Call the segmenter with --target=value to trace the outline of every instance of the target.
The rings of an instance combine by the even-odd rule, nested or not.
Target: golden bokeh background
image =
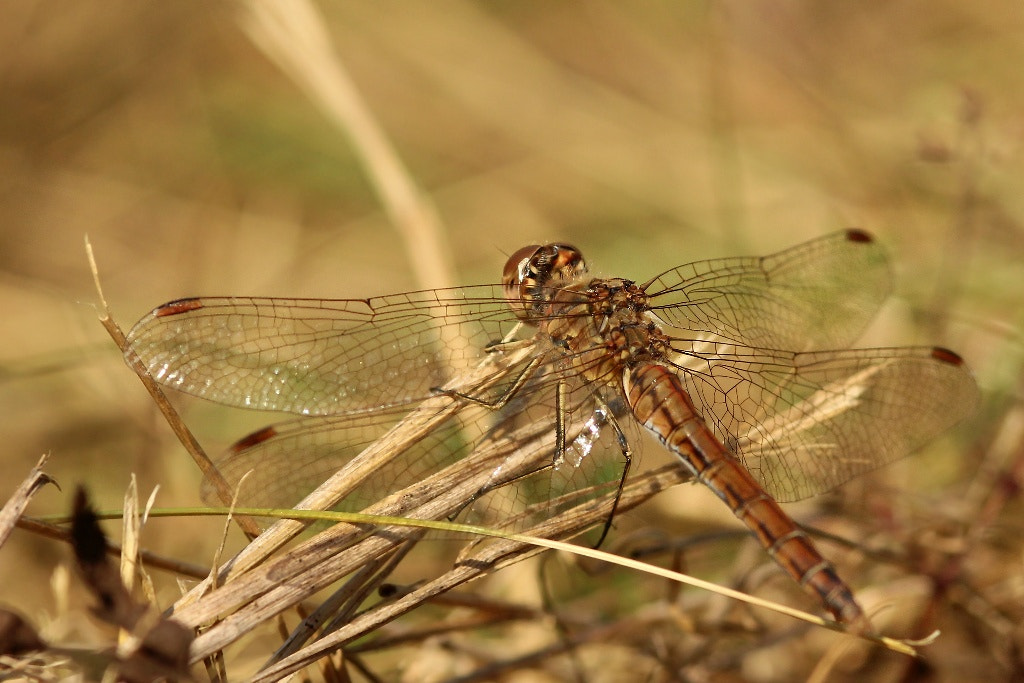
[[[440,248],[450,263],[412,264],[429,246],[404,236],[359,153],[361,133],[338,123],[297,75],[282,68],[254,25],[260,20],[248,3],[172,2],[6,2],[0,10],[0,403],[5,446],[0,490],[6,498],[42,452],[52,454],[46,469],[64,488],[41,490],[30,510],[36,514],[65,512],[75,484],[87,484],[101,508],[117,508],[133,472],[144,496],[159,484],[159,505],[197,505],[198,476],[96,320],[95,293],[82,241],[90,236],[111,310],[124,327],[166,299],[201,294],[355,297],[429,286],[446,278],[464,284],[496,280],[506,255],[530,241],[568,240],[583,249],[597,273],[643,279],[672,265],[715,256],[768,253],[846,226],[872,230],[891,251],[898,288],[869,343],[939,343],[963,354],[986,392],[982,411],[952,437],[890,472],[923,510],[962,503],[979,472],[1007,468],[1021,458],[1019,441],[994,449],[1021,405],[1024,295],[1024,9],[1009,0],[864,3],[766,2],[321,2],[314,23],[441,225]],[[0,599],[44,624],[62,612],[49,585],[53,568],[69,563],[66,546],[18,531],[0,551]],[[219,523],[156,520],[142,540],[149,549],[203,564],[217,546]],[[953,632],[935,667],[943,681],[1005,673],[999,658]],[[181,400],[191,425],[214,450],[266,419]],[[1019,559],[984,576],[1024,599]],[[1020,502],[1013,497],[991,528],[1020,530]],[[66,638],[90,638],[90,626],[62,622]]]

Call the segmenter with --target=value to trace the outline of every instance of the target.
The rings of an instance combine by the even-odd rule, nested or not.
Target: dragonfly
[[[890,293],[892,280],[885,251],[869,232],[850,228],[767,256],[712,259],[672,268],[645,281],[591,276],[580,250],[566,243],[526,246],[510,256],[499,284],[407,292],[363,299],[304,299],[229,297],[184,298],[161,305],[140,320],[128,334],[128,348],[158,382],[182,392],[232,406],[297,414],[296,419],[249,434],[227,451],[219,466],[232,484],[249,471],[255,501],[294,503],[310,480],[323,480],[418,406],[444,396],[471,415],[408,447],[366,482],[344,505],[356,510],[379,495],[420,477],[481,445],[535,426],[550,442],[536,471],[497,466],[468,507],[509,484],[514,488],[542,469],[549,475],[539,490],[550,495],[599,481],[611,492],[611,516],[633,461],[634,444],[643,429],[654,435],[694,479],[710,488],[746,526],[771,558],[841,623],[868,624],[851,588],[779,504],[827,492],[855,477],[907,455],[970,414],[979,400],[974,378],[959,355],[942,347],[851,348]]]

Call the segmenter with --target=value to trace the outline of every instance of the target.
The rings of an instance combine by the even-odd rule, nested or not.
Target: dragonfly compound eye
[[[566,244],[549,244],[545,245],[532,245],[519,249],[507,261],[504,269],[502,282],[506,299],[518,317],[526,322],[543,314],[543,307],[561,287],[574,281],[588,271],[580,249]]]

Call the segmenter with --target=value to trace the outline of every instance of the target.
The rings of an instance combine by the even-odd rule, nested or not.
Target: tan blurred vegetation
[[[868,228],[891,249],[898,289],[870,343],[941,343],[964,355],[987,395],[978,417],[932,449],[800,511],[853,509],[877,535],[853,539],[890,550],[916,543],[918,568],[894,567],[851,582],[885,598],[896,636],[919,637],[938,627],[945,635],[927,652],[934,680],[1007,680],[1022,673],[1024,578],[1021,537],[1021,417],[1024,305],[1024,11],[1013,1],[625,3],[444,2],[324,3],[321,8],[334,52],[440,220],[456,283],[495,281],[506,254],[531,241],[567,240],[581,247],[600,273],[642,279],[672,265],[707,257],[770,252],[845,226]],[[352,297],[422,287],[410,263],[425,247],[402,239],[354,149],[353,140],[252,42],[243,27],[241,4],[189,2],[5,3],[0,9],[0,397],[5,448],[1,493],[12,491],[43,451],[53,453],[47,469],[65,489],[43,489],[31,512],[64,513],[74,484],[89,485],[101,507],[117,509],[132,472],[144,494],[160,485],[159,505],[197,505],[198,476],[95,319],[93,289],[82,241],[89,234],[113,312],[125,327],[159,302],[196,293]],[[50,575],[70,557],[64,545],[18,531],[0,551],[0,600],[28,614],[51,638],[82,643],[100,639],[75,596],[63,607],[51,589]],[[675,662],[678,679],[792,681],[820,665],[820,635],[810,632],[782,646],[769,640],[725,666],[732,649],[712,644]],[[143,532],[143,545],[164,555],[208,565],[219,538],[219,521],[155,520]],[[182,400],[188,420],[213,451],[265,420]],[[650,680],[670,680],[673,673],[609,647],[604,672],[567,660],[547,674],[606,681],[611,671],[649,672]],[[863,667],[880,681],[921,673],[898,656],[861,654],[832,673]],[[688,488],[647,516],[668,526],[677,505],[691,531],[701,514]],[[627,612],[637,578],[626,576],[593,609]],[[825,546],[860,569],[876,561]],[[177,596],[173,582],[159,576],[165,606]],[[935,582],[957,567],[948,587]],[[245,654],[260,662],[271,648]],[[679,626],[675,639],[695,637]]]

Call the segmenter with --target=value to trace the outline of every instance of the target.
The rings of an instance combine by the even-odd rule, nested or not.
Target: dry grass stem
[[[454,270],[450,257],[452,246],[447,241],[439,217],[427,198],[418,189],[335,53],[321,15],[309,0],[267,0],[242,5],[242,25],[257,46],[289,76],[329,117],[347,136],[363,162],[367,173],[393,225],[398,229],[406,249],[407,258],[422,288],[449,287],[455,285]]]
[[[32,497],[39,488],[48,483],[56,483],[50,476],[43,472],[42,468],[50,456],[44,454],[0,510],[0,548],[4,545],[11,532],[18,523]]]

